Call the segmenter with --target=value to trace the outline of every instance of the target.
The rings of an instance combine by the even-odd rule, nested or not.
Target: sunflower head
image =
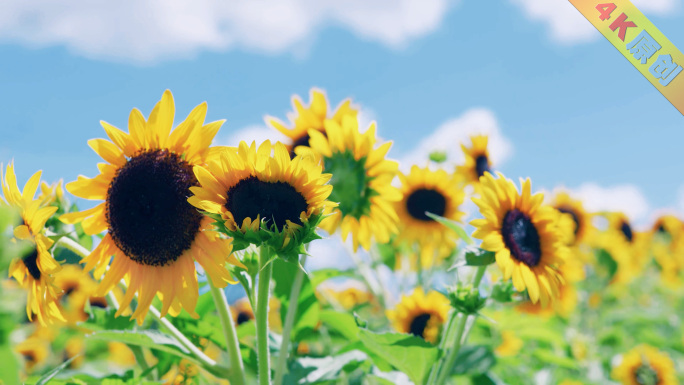
[[[341,123],[344,116],[348,116],[356,119],[358,113],[358,109],[352,106],[349,99],[343,101],[332,115],[328,116],[329,107],[324,91],[312,87],[310,94],[310,102],[308,106],[304,106],[302,100],[296,95],[292,97],[292,102],[294,113],[287,115],[293,127],[286,127],[283,122],[275,118],[268,116],[265,119],[267,124],[273,127],[288,137],[291,141],[286,144],[289,153],[292,159],[296,154],[298,146],[309,147],[310,136],[309,135],[309,130],[314,130],[320,132],[324,132],[324,123],[327,118]]]
[[[620,382],[624,385],[674,385],[678,384],[675,370],[673,362],[667,355],[648,345],[640,345],[623,355],[621,363],[612,370],[612,377]]]
[[[399,219],[399,233],[396,242],[411,247],[416,246],[419,251],[420,262],[423,268],[428,268],[434,264],[436,260],[441,260],[449,256],[455,248],[457,236],[455,231],[439,223],[425,213],[430,213],[459,222],[464,214],[459,208],[463,202],[465,194],[455,178],[442,170],[433,171],[427,168],[420,168],[414,165],[408,174],[399,173],[403,198],[395,206]]]
[[[470,137],[472,147],[468,147],[464,144],[460,144],[465,156],[464,164],[456,167],[456,174],[462,182],[476,186],[479,186],[480,178],[487,172],[492,172],[492,165],[488,150],[488,136],[484,135],[476,135]]]
[[[558,226],[559,213],[551,207],[542,204],[543,194],[531,195],[531,184],[529,179],[522,182],[522,191],[518,192],[514,183],[498,172],[498,178],[487,172],[480,180],[482,189],[480,198],[472,198],[484,218],[474,220],[470,223],[477,229],[472,236],[482,240],[481,248],[496,253],[496,262],[502,270],[504,279],[512,278],[515,288],[520,291],[526,289],[533,304],[541,300],[543,307],[551,300],[559,296],[560,287],[564,282],[560,269],[567,257],[568,249],[564,244]]]
[[[45,224],[56,211],[57,207],[52,206],[46,207],[41,199],[34,199],[40,181],[41,171],[36,172],[28,181],[21,192],[18,187],[13,164],[9,164],[6,169],[6,173],[0,174],[3,196],[0,200],[0,204],[5,204],[13,207],[19,211],[21,218],[21,223],[15,226],[13,231],[14,237],[25,246],[21,257],[12,261],[9,268],[9,275],[15,278],[20,285],[28,290],[28,296],[26,308],[27,315],[30,321],[36,315],[41,325],[45,325],[65,321],[57,305],[57,292],[53,284],[55,274],[61,269],[61,265],[54,259],[49,251],[54,242],[44,234]]]
[[[411,295],[406,296],[402,296],[401,300],[394,310],[388,310],[387,313],[388,318],[396,330],[403,333],[408,333],[421,338],[431,343],[436,343],[446,321],[450,307],[450,302],[445,296],[436,291],[432,291],[426,294],[421,288],[416,288]]]
[[[32,336],[17,345],[15,349],[24,359],[26,370],[30,373],[37,367],[41,366],[48,358],[50,349],[48,341],[36,336]]]
[[[567,215],[571,220],[571,229],[568,241],[569,246],[578,245],[588,241],[592,234],[593,229],[592,222],[592,215],[586,212],[581,201],[572,198],[565,192],[561,191],[556,194],[553,199],[552,206],[562,213]]]
[[[608,223],[607,228],[597,238],[597,245],[604,250],[609,257],[617,264],[617,270],[612,278],[611,282],[620,284],[629,282],[639,275],[645,265],[648,261],[649,237],[647,233],[636,231],[628,217],[624,214],[619,212],[604,213]]]
[[[194,261],[199,263],[215,285],[222,287],[228,282],[235,283],[225,265],[229,263],[241,265],[232,254],[230,240],[219,237],[210,231],[212,220],[200,214],[187,200],[190,195],[189,187],[199,184],[193,172],[193,166],[205,164],[216,148],[209,147],[223,121],[204,124],[207,108],[205,102],[193,109],[185,120],[173,129],[175,106],[171,92],[167,89],[146,120],[138,109],[133,109],[129,118],[127,133],[105,122],[100,122],[110,140],[94,139],[87,142],[106,162],[98,165],[100,174],[93,179],[80,176],[77,181],[66,184],[67,190],[78,197],[105,201],[90,209],[62,215],[59,219],[68,224],[81,223],[85,234],[92,235],[107,232],[98,246],[83,262],[87,271],[93,270],[96,278],[104,277],[94,295],[103,296],[125,278],[128,288],[117,314],[121,315],[129,309],[132,300],[138,293],[138,304],[132,317],[142,322],[155,296],[162,300],[162,315],[169,313],[176,315],[183,309],[195,317],[194,309],[198,296],[198,285]]]
[[[219,230],[234,239],[235,250],[243,249],[250,244],[259,245],[266,244],[275,250],[278,255],[286,259],[297,259],[300,254],[305,254],[304,244],[319,238],[315,231],[327,206],[332,205],[327,199],[333,187],[327,184],[331,175],[322,173],[322,167],[310,157],[289,157],[286,147],[279,142],[274,145],[265,140],[258,148],[254,142],[249,146],[242,141],[236,151],[227,149],[221,152],[207,165],[195,167],[194,172],[201,186],[191,187],[193,195],[188,200],[192,205],[202,210],[215,219]]]
[[[391,146],[391,142],[387,142],[376,148],[376,130],[374,122],[364,133],[360,133],[357,119],[350,116],[344,116],[341,121],[325,120],[325,131],[321,132],[310,130],[310,149],[302,154],[311,154],[322,161],[325,172],[333,174],[330,183],[333,187],[329,200],[338,203],[338,207],[326,209],[326,213],[331,214],[322,221],[321,227],[331,234],[340,228],[343,241],[351,234],[355,252],[360,244],[366,250],[370,249],[371,239],[375,238],[378,243],[387,243],[392,235],[398,231],[397,224],[398,218],[393,206],[394,202],[401,200],[400,190],[390,184],[398,171],[398,162],[384,159]]]
[[[249,301],[243,298],[235,302],[231,307],[231,312],[233,319],[234,323],[238,326],[255,319],[255,317]]]

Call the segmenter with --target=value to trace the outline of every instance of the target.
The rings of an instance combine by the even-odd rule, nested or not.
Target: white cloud
[[[503,136],[495,116],[491,110],[480,108],[475,108],[467,111],[457,118],[450,119],[441,125],[431,134],[423,138],[418,144],[415,149],[401,158],[400,163],[405,170],[414,164],[424,165],[430,153],[434,151],[446,151],[449,163],[462,163],[465,159],[459,144],[463,143],[470,146],[470,135],[485,134],[489,136],[488,148],[490,153],[490,158],[494,167],[498,167],[512,156],[513,147],[509,139]]]
[[[567,0],[510,0],[522,9],[526,16],[533,20],[542,22],[548,26],[553,40],[566,44],[582,43],[597,39],[600,34],[586,18]],[[633,0],[633,4],[643,12],[662,15],[670,13],[679,6],[681,0]]]
[[[297,47],[310,41],[321,28],[332,25],[348,29],[360,37],[398,48],[411,40],[428,34],[438,27],[454,0],[352,0],[348,1],[326,0],[199,0],[195,1],[169,0],[127,0],[117,1],[95,0],[5,0],[0,3],[0,40],[24,43],[36,46],[62,45],[75,52],[89,57],[142,62],[152,62],[167,58],[185,57],[203,50],[219,51],[235,47],[241,47],[262,52],[297,51]]]
[[[246,141],[250,145],[252,141],[256,141],[257,145],[266,140],[271,140],[271,142],[281,141],[282,142],[287,142],[285,136],[275,129],[273,128],[261,125],[251,125],[229,133],[229,135],[226,139],[218,138],[216,145],[224,145],[237,147],[241,141]]]
[[[593,183],[584,183],[576,189],[571,190],[571,195],[576,198],[582,200],[585,207],[589,212],[608,211],[619,211],[623,212],[631,219],[638,222],[646,219],[650,211],[650,206],[645,196],[637,186],[630,184],[623,184],[606,187]]]

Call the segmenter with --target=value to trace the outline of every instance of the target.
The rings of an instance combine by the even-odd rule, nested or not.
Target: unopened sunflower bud
[[[486,300],[488,298],[480,296],[479,289],[473,289],[471,285],[462,286],[461,285],[450,289],[448,294],[452,307],[458,311],[468,315],[476,313],[485,306]]]

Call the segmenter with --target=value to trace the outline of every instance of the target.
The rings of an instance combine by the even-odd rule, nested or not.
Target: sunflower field
[[[441,385],[446,384],[675,385],[684,380],[684,221],[672,215],[663,215],[642,232],[621,212],[590,212],[568,191],[538,192],[529,179],[512,180],[491,161],[487,135],[476,135],[460,145],[466,161],[457,163],[436,151],[419,165],[401,164],[387,156],[393,142],[377,137],[375,124],[362,125],[357,104],[345,99],[333,110],[322,90],[312,89],[308,103],[294,95],[289,118],[264,117],[268,125],[290,139],[284,142],[234,142],[233,147],[212,145],[224,121],[205,122],[207,103],[200,104],[178,122],[172,93],[167,90],[147,117],[137,109],[131,110],[126,130],[103,122],[88,144],[104,161],[92,166],[93,174],[66,183],[41,181],[41,173],[11,162],[2,166],[0,269],[0,384],[64,385],[113,384],[390,384]],[[354,268],[310,269],[307,260],[348,258]],[[323,255],[313,252],[315,243],[335,241],[340,253]]]

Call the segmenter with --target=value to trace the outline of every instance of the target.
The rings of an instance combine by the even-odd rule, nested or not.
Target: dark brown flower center
[[[563,213],[571,215],[572,218],[575,224],[574,234],[577,235],[580,229],[581,223],[580,219],[577,213],[573,208],[566,206],[562,206],[557,208],[557,210]]]
[[[485,172],[491,172],[491,171],[488,158],[486,155],[479,155],[475,160],[475,169],[478,178],[484,175]]]
[[[184,252],[190,248],[200,227],[202,216],[187,200],[190,195],[189,187],[198,185],[190,164],[183,160],[180,156],[165,149],[144,151],[133,157],[122,167],[118,170],[108,189],[106,207],[106,215],[109,226],[109,233],[116,244],[129,258],[138,263],[151,266],[164,266],[177,260]]]
[[[39,280],[41,277],[41,272],[37,264],[38,252],[36,248],[34,247],[31,252],[24,256],[22,260],[27,269],[29,273],[35,280]]]
[[[503,220],[502,230],[502,234],[505,245],[510,250],[513,257],[531,267],[537,266],[541,259],[541,248],[539,235],[537,230],[528,215],[517,209],[513,209],[506,213]]]
[[[634,372],[634,378],[639,385],[656,385],[660,384],[660,380],[658,374],[651,366],[643,364],[637,368]]]
[[[89,301],[91,306],[94,307],[106,309],[109,306],[105,297],[90,297]]]
[[[631,243],[633,239],[633,234],[632,229],[628,222],[624,221],[623,221],[620,226],[620,230],[627,241]]]
[[[409,333],[415,336],[419,337],[424,338],[424,333],[431,316],[430,314],[420,314],[413,319],[409,327]]]
[[[406,207],[409,214],[414,218],[419,220],[428,222],[434,220],[425,214],[428,212],[441,216],[445,215],[447,202],[444,194],[432,189],[421,188],[413,191],[406,200]]]
[[[237,325],[240,325],[253,319],[253,317],[251,313],[244,311],[242,311],[238,313],[236,323],[237,321]]]
[[[245,218],[250,218],[254,221],[258,215],[270,224],[274,224],[281,232],[288,220],[297,224],[302,224],[300,217],[301,212],[306,211],[308,206],[304,197],[290,184],[283,182],[264,182],[253,176],[240,181],[227,192],[227,200],[225,206],[233,215],[237,225],[241,226]]]

